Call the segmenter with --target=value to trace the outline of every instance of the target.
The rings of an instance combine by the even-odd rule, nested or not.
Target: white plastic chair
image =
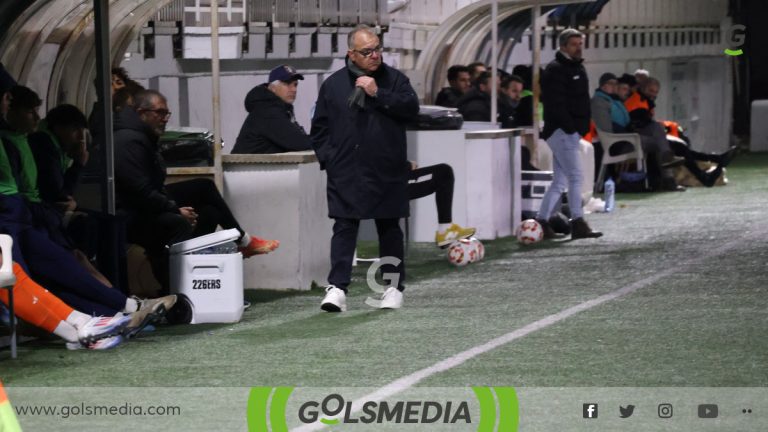
[[[13,239],[8,235],[4,234],[0,234],[0,250],[2,253],[2,266],[0,266],[0,289],[8,289],[8,306],[11,331],[11,358],[17,358],[17,340],[16,321],[14,308],[13,291],[13,287],[17,281],[13,271],[12,251]]]
[[[646,163],[642,149],[641,138],[639,134],[631,133],[622,133],[620,134],[608,132],[598,129],[598,136],[603,148],[603,153],[600,170],[595,185],[595,191],[601,190],[607,165],[626,161],[634,159],[637,161],[637,171],[646,172]],[[611,147],[620,142],[629,142],[635,149],[631,152],[613,156],[609,155]],[[645,183],[646,189],[648,186],[648,180],[646,175]]]

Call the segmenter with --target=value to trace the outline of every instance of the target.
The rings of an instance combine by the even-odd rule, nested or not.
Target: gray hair
[[[564,46],[568,44],[569,39],[575,37],[584,38],[584,33],[572,28],[568,28],[564,30],[559,34],[559,46]]]
[[[370,34],[370,35],[378,37],[374,29],[364,24],[356,25],[353,30],[348,33],[347,42],[349,50],[353,49],[353,45],[355,36],[358,32],[365,32]]]
[[[155,98],[158,98],[165,101],[166,100],[165,96],[158,91],[150,89],[146,89],[138,92],[134,97],[133,103],[133,107],[135,110],[146,109],[152,109]]]
[[[661,87],[660,81],[657,78],[648,76],[646,79],[643,83],[641,87],[644,89],[648,88],[649,86],[654,85],[660,87]]]

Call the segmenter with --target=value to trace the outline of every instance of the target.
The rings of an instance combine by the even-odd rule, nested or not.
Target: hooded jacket
[[[247,95],[244,103],[246,111],[249,113],[242,126],[232,151],[233,154],[267,154],[306,150],[311,150],[310,138],[304,130],[296,121],[292,105],[285,102],[269,89],[266,83],[253,88]]]

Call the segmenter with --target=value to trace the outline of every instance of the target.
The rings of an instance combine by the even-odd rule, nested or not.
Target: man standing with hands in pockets
[[[409,215],[407,184],[410,165],[407,160],[405,124],[416,117],[419,109],[418,98],[405,75],[382,62],[382,44],[373,29],[361,25],[349,33],[346,65],[327,79],[320,88],[311,130],[311,141],[321,166],[327,173],[327,192],[329,216],[335,220],[331,245],[331,269],[321,309],[330,312],[345,312],[347,287],[350,283],[353,258],[360,220],[375,219],[379,242],[379,256],[397,258],[399,265],[382,265],[382,272],[398,274],[398,280],[385,290],[378,308],[395,309],[402,307],[404,284],[404,253],[403,234],[398,220]]]
[[[547,65],[542,78],[542,91],[544,110],[544,122],[543,137],[553,152],[554,178],[543,198],[536,219],[542,226],[545,239],[555,238],[555,233],[548,222],[566,189],[568,193],[568,202],[571,212],[571,239],[601,237],[602,233],[592,230],[583,217],[581,190],[583,179],[580,152],[580,138],[588,132],[590,123],[590,100],[588,80],[582,56],[584,34],[571,28],[564,30],[559,36],[560,47],[555,59]]]

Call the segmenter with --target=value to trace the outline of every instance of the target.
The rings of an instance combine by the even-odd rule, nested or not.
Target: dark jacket
[[[474,87],[466,93],[461,98],[458,105],[458,110],[462,115],[465,121],[476,121],[489,122],[491,115],[491,96]],[[502,127],[511,127],[514,120],[514,108],[508,96],[500,93],[497,100],[497,111],[498,121],[502,122]]]
[[[71,166],[64,168],[63,160],[69,160],[60,146],[47,132],[40,131],[29,135],[28,139],[38,170],[37,186],[39,190],[41,199],[45,202],[54,203],[66,201],[68,196],[74,195],[75,189],[79,182],[83,166],[76,161],[72,161]]]
[[[266,87],[266,83],[253,88],[247,95],[244,103],[246,111],[249,113],[242,126],[231,153],[241,153],[266,154],[305,150],[311,150],[309,137],[304,130],[295,120],[293,105],[286,103]]]
[[[446,107],[450,107],[455,108],[458,106],[458,103],[463,94],[457,90],[450,87],[444,87],[438,94],[435,100],[435,105]]]
[[[458,103],[458,110],[462,115],[465,121],[481,121],[486,122],[490,121],[491,111],[491,98],[489,94],[481,91],[475,87],[473,87],[462,96]]]
[[[346,66],[332,75],[321,86],[312,123],[311,140],[322,169],[327,171],[329,216],[333,218],[367,219],[374,218],[397,218],[409,216],[407,185],[409,170],[407,160],[405,124],[416,119],[419,108],[418,99],[407,77],[395,69],[383,64],[373,75],[378,87],[377,98],[365,96],[365,108],[349,107],[347,100],[353,92],[356,79]]]
[[[114,127],[115,163],[115,188],[118,207],[124,210],[131,216],[152,217],[164,212],[179,213],[177,204],[166,194],[164,186],[166,175],[166,166],[159,152],[157,143],[158,139],[147,125],[141,121],[137,113],[132,108],[125,108],[115,115]]]
[[[544,107],[544,128],[542,136],[545,139],[549,138],[557,129],[561,129],[567,134],[577,133],[583,136],[588,132],[590,123],[590,99],[588,79],[586,72],[581,60],[568,59],[562,52],[558,51],[555,59],[547,65],[542,78],[542,99]]]

